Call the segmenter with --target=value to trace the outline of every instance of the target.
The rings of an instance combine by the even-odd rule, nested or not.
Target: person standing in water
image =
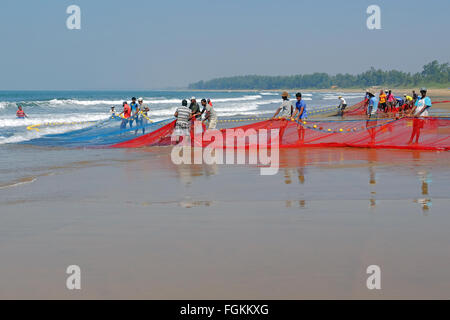
[[[138,105],[137,110],[138,108],[139,112],[136,119],[137,123],[138,126],[142,127],[142,133],[145,134],[145,127],[148,123],[148,112],[149,110],[148,106],[143,103],[143,99],[141,96],[138,100]],[[137,128],[135,134],[137,134],[138,130]]]
[[[120,127],[121,129],[125,129],[130,117],[131,117],[131,109],[127,102],[125,100],[123,103],[123,111],[118,115],[121,116],[123,115],[123,119]],[[132,124],[130,121],[130,128],[132,128]]]
[[[20,119],[24,119],[29,117],[28,116],[23,110],[22,106],[20,105],[19,104],[18,109],[16,113],[16,117]]]
[[[205,110],[205,117],[204,121],[207,121],[208,125],[207,128],[208,130],[212,129],[216,129],[217,121],[217,116],[216,112],[212,106],[212,102],[211,104],[210,100],[208,104],[206,99],[202,99],[201,102],[202,105],[204,110]]]
[[[282,103],[280,107],[277,110],[273,117],[274,120],[277,116],[281,118],[288,119],[292,117],[293,113],[293,106],[289,99],[289,93],[285,91],[282,94]]]
[[[177,109],[174,115],[177,118],[173,135],[175,137],[177,144],[180,140],[180,137],[183,137],[183,141],[185,138],[190,136],[190,131],[191,119],[193,116],[191,109],[187,107],[187,100],[184,99],[181,106],[177,108]]]
[[[138,103],[137,105],[136,98],[134,97],[132,97],[132,102],[130,103],[131,113],[130,124],[130,128],[132,127],[133,121],[136,121],[136,125],[138,126],[139,108]]]

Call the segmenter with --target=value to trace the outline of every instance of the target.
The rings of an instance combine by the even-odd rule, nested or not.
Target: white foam
[[[50,127],[39,127],[39,131],[31,130],[23,131],[8,137],[0,136],[0,144],[6,144],[17,143],[39,138],[46,135],[51,134],[57,134],[82,129],[93,124],[85,123],[84,124],[68,125],[64,126]]]
[[[88,100],[66,99],[54,99],[46,101],[30,101],[30,103],[35,103],[39,105],[57,106],[66,105],[78,105],[82,106],[105,105],[122,105],[123,101],[130,101],[130,99],[125,98],[120,100]],[[148,97],[144,99],[144,103],[153,104],[181,104],[182,99],[175,98],[155,97],[157,98]],[[249,101],[261,99],[263,97],[260,95],[245,95],[245,96],[233,98],[226,98],[212,99],[213,101],[218,102],[245,101]]]
[[[16,107],[16,103],[5,101],[0,101],[0,110],[3,109],[7,108],[8,106],[12,106]]]
[[[18,182],[3,186],[0,186],[0,189],[5,189],[10,188],[17,187],[21,185],[28,184],[35,182],[38,179],[34,177],[34,178],[31,179],[26,181],[22,181]]]
[[[67,116],[61,117],[61,115],[57,116],[34,117],[22,119],[13,118],[9,119],[0,119],[0,128],[11,127],[17,127],[35,125],[41,125],[49,122],[56,123],[68,123],[73,122],[94,121],[105,120],[111,116],[108,114],[68,114]]]

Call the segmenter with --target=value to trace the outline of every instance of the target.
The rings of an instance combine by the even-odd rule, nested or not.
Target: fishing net
[[[237,127],[226,129],[205,131],[201,124],[193,124],[197,128],[195,133],[191,131],[190,139],[193,146],[210,147],[213,140],[215,147],[232,148],[259,146],[270,147],[277,145],[283,148],[308,146],[315,147],[356,147],[379,148],[436,150],[450,150],[450,119],[429,117],[429,118],[372,119],[366,120],[327,120],[298,122],[287,120],[268,120]],[[175,125],[175,120],[157,130],[141,137],[113,145],[112,147],[123,148],[134,148],[146,146],[158,146],[174,144],[172,137]]]
[[[66,147],[98,147],[111,145],[130,140],[155,130],[163,126],[171,121],[171,119],[148,123],[137,123],[134,120],[132,128],[128,120],[123,123],[123,119],[119,117],[112,117],[106,120],[94,123],[86,124],[87,126],[77,129],[73,129],[74,123],[61,123],[56,125],[63,127],[67,127],[68,132],[53,134],[48,134],[38,138],[21,143],[27,144],[31,144],[39,146]],[[41,131],[53,124],[48,124],[41,127],[33,127],[31,130]],[[81,124],[75,124],[76,126]]]
[[[200,121],[196,121],[192,124],[189,137],[174,138],[175,120],[169,119],[147,124],[135,124],[132,128],[119,117],[112,118],[62,133],[46,135],[23,143],[43,146],[136,148],[147,146],[167,146],[183,142],[200,147],[232,148],[265,147],[273,147],[277,145],[283,148],[308,146],[317,147],[358,147],[381,148],[447,150],[450,146],[450,118],[439,117],[415,118],[404,117],[398,119],[382,118],[329,120],[308,120],[299,122],[283,119],[251,118],[219,120],[220,130],[206,130]],[[352,115],[365,114],[365,100],[347,109],[346,113]],[[236,126],[239,122],[246,125]],[[210,145],[213,140],[215,145]]]
[[[367,113],[367,100],[364,100],[360,102],[349,108],[345,110],[344,111],[344,116],[359,116],[366,115]],[[432,102],[433,105],[437,104],[446,103],[450,103],[450,101],[446,100],[444,101],[436,101]],[[376,113],[379,114],[385,113],[378,109]],[[399,107],[398,105],[397,108]]]

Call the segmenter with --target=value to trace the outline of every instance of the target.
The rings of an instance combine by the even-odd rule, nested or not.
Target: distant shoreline
[[[322,89],[312,89],[298,88],[296,89],[274,89],[270,90],[264,89],[252,89],[244,90],[240,89],[228,90],[219,89],[215,90],[207,89],[209,90],[204,89],[200,90],[200,89],[171,90],[169,91],[198,92],[278,92],[287,91],[292,92],[297,91],[302,92],[319,92],[317,93],[326,92],[342,92],[346,93],[353,92],[365,92],[366,89],[356,89],[358,88],[350,89],[346,88]],[[428,93],[432,95],[450,95],[450,88],[445,89],[441,88],[428,88]],[[414,90],[418,93],[421,87],[413,88],[388,88],[396,92],[410,92]],[[385,88],[379,87],[377,88],[369,88],[375,91],[380,90]]]

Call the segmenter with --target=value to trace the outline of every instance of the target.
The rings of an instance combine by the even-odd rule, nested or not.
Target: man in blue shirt
[[[428,116],[428,110],[432,105],[431,100],[427,95],[427,89],[425,88],[421,88],[420,93],[421,93],[421,97],[417,99],[415,103],[415,107],[413,112],[415,117]]]
[[[296,109],[293,115],[293,118],[297,121],[302,121],[306,119],[307,119],[307,114],[306,105],[305,101],[302,100],[302,96],[300,92],[299,91],[296,95],[297,102],[296,103]],[[298,134],[299,142],[302,143],[304,142],[305,130],[302,124],[298,124]],[[298,117],[297,115],[298,112]]]
[[[136,121],[136,125],[138,125],[139,107],[136,101],[136,98],[134,97],[132,97],[132,102],[130,103],[131,113],[130,123],[130,127],[132,127],[133,120],[134,121]]]
[[[303,120],[307,118],[307,115],[306,104],[304,100],[302,100],[302,96],[300,92],[299,91],[296,95],[297,102],[296,103],[296,109],[294,113],[293,118],[297,120]],[[296,119],[297,114],[298,112],[298,116]]]
[[[369,118],[373,115],[376,114],[378,107],[378,100],[375,95],[370,92],[368,92],[369,98],[370,96],[367,109],[367,114]]]

